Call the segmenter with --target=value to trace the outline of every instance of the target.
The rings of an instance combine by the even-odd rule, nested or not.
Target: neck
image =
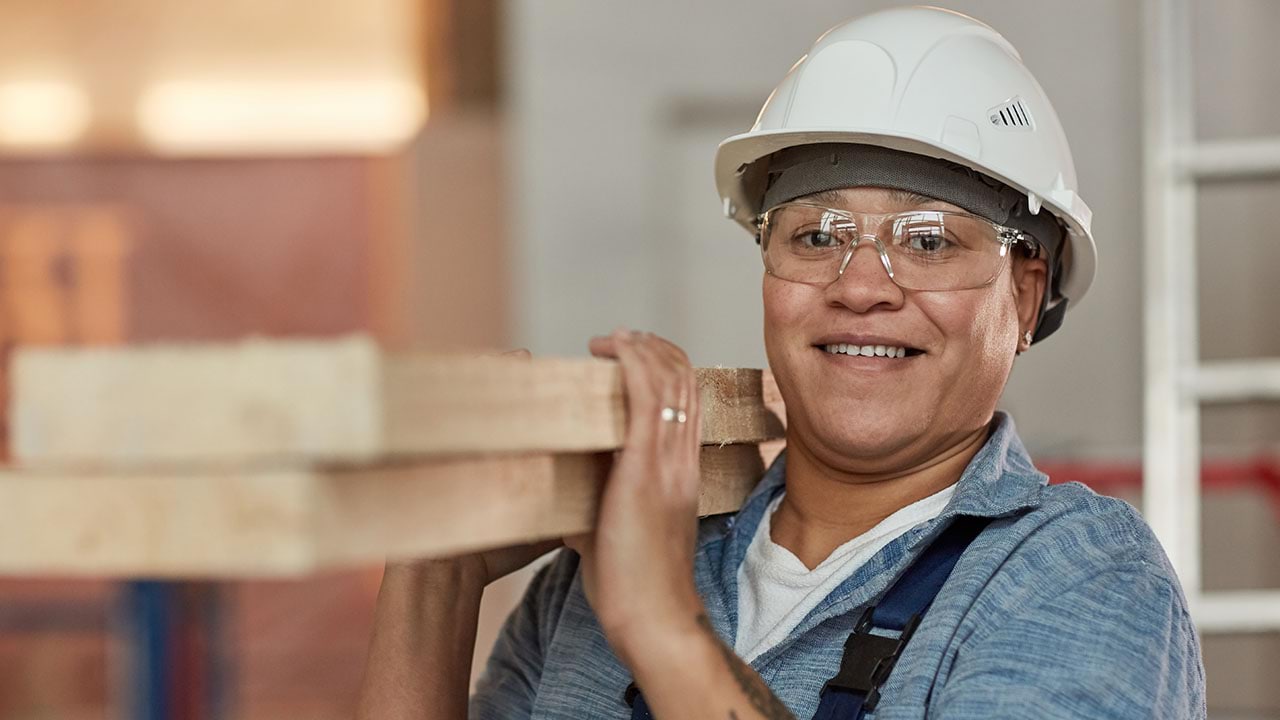
[[[834,549],[869,530],[898,510],[942,490],[956,482],[988,437],[990,428],[984,426],[952,443],[926,461],[896,473],[862,474],[832,467],[818,459],[804,443],[788,434],[785,496],[771,520],[771,539],[791,552],[811,570],[828,557]]]

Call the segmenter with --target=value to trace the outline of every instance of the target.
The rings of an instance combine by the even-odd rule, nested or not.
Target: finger
[[[674,463],[671,479],[679,485],[681,492],[696,499],[700,477],[701,424],[701,407],[696,373],[683,350],[671,342],[656,336],[646,336],[644,344],[646,350],[661,359],[663,395],[667,400],[663,405],[684,411],[685,422],[669,421],[662,423],[665,427],[659,434],[659,444]]]
[[[652,388],[659,408],[683,409],[679,379],[680,369],[668,350],[663,348],[660,340],[650,333],[642,333],[637,336],[631,346],[635,354],[642,362],[646,381]]]
[[[620,326],[607,336],[594,336],[589,339],[588,349],[595,356],[616,359],[617,355],[616,345],[619,340],[634,339],[641,334]]]
[[[646,452],[655,464],[643,477],[649,493],[655,491],[680,505],[688,507],[690,520],[696,516],[698,480],[697,430],[689,424],[688,412],[684,413],[685,423],[663,419],[663,409],[670,408],[672,413],[682,411],[691,401],[690,396],[696,392],[696,383],[686,357],[678,348],[650,334],[641,334],[625,340],[619,338],[620,357],[629,373],[628,391],[638,399],[629,406],[628,450]],[[644,381],[649,387],[647,401],[641,400],[636,387],[639,382],[637,369],[644,373]],[[637,479],[642,476],[632,474],[626,477]]]
[[[591,354],[596,357],[616,359],[617,355],[616,340],[611,336],[596,336],[589,339],[588,349]]]
[[[696,373],[684,351],[673,343],[657,336],[651,336],[651,341],[647,344],[658,355],[664,359],[666,368],[672,373],[666,380],[677,385],[675,407],[685,410],[687,416],[697,409],[699,402]]]
[[[700,442],[700,417],[698,406],[696,378],[683,353],[676,347],[658,339],[647,337],[635,347],[637,354],[644,356],[653,375],[661,400],[658,411],[656,438],[656,449],[664,458],[668,472],[661,473],[663,477],[682,485],[692,482],[695,474]],[[688,492],[691,488],[684,487],[681,492]]]
[[[661,469],[653,478],[654,482],[671,483],[679,495],[695,498],[697,493],[700,414],[695,412],[691,423],[688,410],[697,406],[696,379],[683,351],[669,342],[646,332],[617,339],[621,346],[625,345],[627,353],[635,356],[638,363],[626,363],[632,376],[631,387],[636,386],[634,366],[642,367],[646,383],[651,389],[650,397],[656,401],[645,410],[645,403],[637,398],[628,421],[634,423],[636,432],[629,437],[629,447],[649,447],[658,455]],[[664,411],[670,415],[681,414],[669,420],[663,418]],[[642,431],[645,426],[652,428],[649,432]],[[685,423],[675,419],[682,415]]]
[[[672,452],[678,464],[679,470],[676,479],[686,497],[696,498],[700,479],[701,407],[699,402],[696,378],[691,370],[686,369],[680,378],[681,394],[685,399],[682,404],[685,408],[685,424],[680,424],[672,445]]]
[[[674,365],[692,367],[687,355],[677,344],[653,333],[645,332],[638,334],[639,342],[647,348],[651,348]]]
[[[646,334],[641,342],[637,344],[637,351],[649,360],[654,371],[656,381],[662,388],[663,406],[685,411],[687,415],[698,403],[696,376],[685,353],[677,346],[664,339],[652,334]]]
[[[628,447],[648,448],[656,436],[657,424],[660,420],[661,399],[653,375],[652,360],[640,347],[635,336],[616,333],[612,337],[621,368],[623,384],[626,395],[627,420],[626,443]]]

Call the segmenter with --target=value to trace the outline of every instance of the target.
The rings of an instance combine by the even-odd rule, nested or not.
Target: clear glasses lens
[[[1008,241],[1001,237],[999,228],[983,218],[965,213],[923,210],[887,215],[857,215],[868,223],[868,230],[860,229],[852,213],[803,203],[789,203],[770,210],[761,221],[761,245],[766,269],[772,274],[787,280],[813,284],[826,284],[839,278],[843,259],[851,244],[867,246],[864,252],[878,253],[880,249],[872,242],[861,242],[860,237],[873,235],[879,240],[891,268],[893,280],[904,288],[923,290],[954,290],[980,287],[991,282],[999,271],[1007,254]]]

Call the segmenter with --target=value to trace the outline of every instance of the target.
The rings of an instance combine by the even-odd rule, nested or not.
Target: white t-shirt
[[[814,569],[810,570],[790,551],[772,541],[770,532],[772,515],[785,495],[784,491],[770,503],[757,529],[738,572],[738,623],[735,649],[738,655],[749,662],[781,641],[823,600],[842,582],[891,541],[917,525],[937,517],[947,505],[955,491],[955,484],[897,511],[866,532],[838,547]]]

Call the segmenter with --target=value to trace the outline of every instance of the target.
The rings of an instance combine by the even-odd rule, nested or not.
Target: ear
[[[1012,292],[1015,303],[1019,326],[1018,335],[1018,352],[1025,352],[1030,346],[1030,342],[1025,339],[1028,331],[1034,336],[1047,281],[1047,263],[1044,258],[1032,257],[1015,257],[1012,270]]]

